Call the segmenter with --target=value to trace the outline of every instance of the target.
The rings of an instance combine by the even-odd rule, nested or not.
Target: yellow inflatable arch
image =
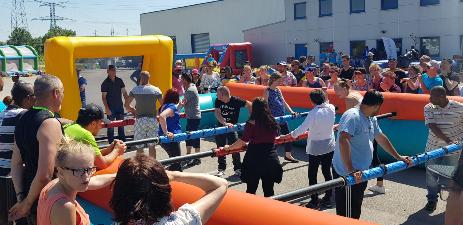
[[[149,35],[145,36],[104,37],[56,37],[47,40],[45,44],[45,54],[46,72],[59,77],[63,83],[65,91],[64,99],[60,113],[62,117],[74,120],[77,118],[78,111],[81,105],[75,64],[75,60],[81,58],[103,58],[125,56],[143,56],[143,70],[149,71],[151,75],[150,83],[157,86],[164,92],[172,86],[172,71],[173,49],[173,42],[169,37],[160,35]]]

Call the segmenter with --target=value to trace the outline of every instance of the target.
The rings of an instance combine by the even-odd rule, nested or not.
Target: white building
[[[272,64],[289,56],[314,55],[318,59],[320,53],[332,46],[336,51],[356,57],[362,57],[366,46],[380,50],[384,48],[381,38],[386,37],[393,38],[400,54],[404,54],[406,49],[411,49],[412,46],[435,58],[450,58],[454,55],[462,55],[463,21],[463,0],[335,0],[284,0],[285,8],[285,20],[249,29],[244,30],[244,40],[253,43],[255,64]]]
[[[161,34],[171,36],[175,41],[176,53],[205,53],[210,44],[217,44],[243,42],[244,38],[243,30],[267,24],[284,20],[284,0],[218,0],[205,3],[141,14],[140,18],[141,30],[141,35],[156,34]]]

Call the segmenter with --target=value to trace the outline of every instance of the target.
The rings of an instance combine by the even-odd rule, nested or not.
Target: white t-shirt
[[[178,210],[173,212],[168,216],[163,217],[159,219],[159,221],[151,225],[202,225],[201,219],[199,211],[189,204],[183,204],[185,205],[181,206]],[[141,221],[140,221],[132,223],[135,225],[148,225]]]

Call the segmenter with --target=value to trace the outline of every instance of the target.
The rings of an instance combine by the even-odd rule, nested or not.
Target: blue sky
[[[78,36],[93,36],[96,30],[97,35],[108,36],[111,34],[111,28],[114,28],[115,35],[132,35],[140,35],[140,23],[139,18],[141,13],[149,12],[153,11],[210,1],[212,0],[69,0],[64,4],[67,8],[56,8],[56,15],[73,19],[70,21],[58,21],[57,25],[68,29],[72,29],[76,31]],[[49,16],[49,7],[39,7],[40,3],[33,0],[25,0],[25,5],[29,30],[34,37],[45,34],[48,30],[50,25],[49,21],[43,21],[31,20],[34,18]],[[1,42],[7,40],[11,31],[10,18],[12,7],[12,0],[0,0],[0,38]],[[63,2],[55,0],[45,0],[51,2]]]

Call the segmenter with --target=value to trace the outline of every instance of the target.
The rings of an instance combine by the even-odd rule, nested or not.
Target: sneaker
[[[326,196],[322,198],[320,204],[321,205],[327,208],[332,208],[333,206],[332,202],[330,197],[326,197]]]
[[[215,176],[223,178],[225,175],[225,171],[223,170],[218,170],[217,174]]]
[[[367,189],[375,193],[381,194],[385,194],[385,188],[384,186],[380,186],[374,185],[375,186],[371,186]]]
[[[238,169],[234,171],[234,175],[240,177],[241,175],[241,171],[242,170]]]
[[[318,200],[313,200],[312,198],[312,200],[308,202],[305,206],[306,208],[317,209],[317,211],[320,207],[320,201]]]
[[[436,210],[437,202],[428,201],[425,207],[425,210],[431,212],[432,212]]]

